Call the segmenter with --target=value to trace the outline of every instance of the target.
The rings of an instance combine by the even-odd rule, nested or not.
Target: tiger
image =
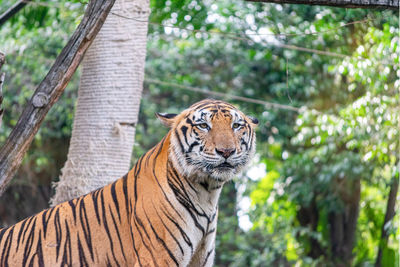
[[[155,113],[161,123],[170,128],[165,137],[155,146],[142,156],[126,175],[112,183],[88,194],[47,209],[12,226],[0,230],[0,266],[178,266],[212,266],[215,255],[215,244],[218,210],[218,201],[222,186],[245,168],[255,152],[255,128],[258,123],[257,119],[247,116],[231,104],[218,100],[206,99],[194,104],[179,114]]]

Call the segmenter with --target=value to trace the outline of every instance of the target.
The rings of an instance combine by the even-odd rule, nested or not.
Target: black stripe
[[[12,239],[14,228],[13,226],[9,231],[7,237],[3,246],[3,250],[1,256],[2,254],[2,266],[9,266],[8,264],[8,260],[10,249],[12,245]]]
[[[176,129],[174,131],[177,139],[179,143],[182,153],[185,153],[184,147],[181,140],[180,139],[179,134]]]
[[[175,176],[176,177],[168,175],[172,172],[167,173],[168,184],[169,184],[171,188],[179,202],[184,206],[191,209],[198,215],[206,218],[209,223],[210,219],[203,210],[200,212],[197,210],[186,190],[181,181],[181,178],[180,180],[178,174],[175,170],[174,174]],[[174,183],[171,182],[171,177],[179,184],[181,188],[180,189],[176,187]]]
[[[189,145],[187,137],[187,133],[188,127],[184,126],[182,126],[181,129],[181,131],[184,137],[186,143],[189,147]]]
[[[116,195],[116,191],[115,187],[117,182],[114,182],[111,186],[111,193],[114,204],[118,215],[119,220],[121,223],[121,217],[119,209],[119,205],[118,200]]]
[[[47,226],[50,218],[51,218],[53,211],[54,213],[55,208],[52,208],[45,210],[43,215],[42,218],[43,232],[44,238],[46,238],[47,232]],[[49,216],[44,216],[47,215]]]
[[[101,225],[101,222],[99,213],[98,200],[98,195],[100,191],[101,190],[97,190],[92,193],[91,192],[91,197],[93,204],[96,217],[98,224]]]
[[[203,266],[206,266],[206,264],[210,256],[210,254],[211,256],[214,251],[214,248],[212,249],[211,250],[207,252],[207,254],[204,264],[203,262]]]
[[[115,218],[112,212],[110,206],[109,209],[113,223],[115,231],[116,231],[118,239],[120,245],[121,251],[125,260],[126,262],[127,260],[125,254],[123,245],[120,234],[117,223],[116,222]]]
[[[177,244],[182,254],[183,255],[184,255],[184,251],[180,243],[169,228],[164,222],[163,218],[161,218],[157,209],[155,206],[153,201],[151,201],[154,209],[157,215],[164,227]]]
[[[86,243],[89,249],[90,255],[92,260],[94,260],[94,255],[93,251],[91,234],[89,221],[88,220],[87,213],[85,205],[85,202],[83,198],[81,198],[79,204],[79,213],[80,223],[82,227]],[[103,192],[104,191],[101,191],[101,195]]]
[[[82,245],[78,234],[77,238],[78,246],[78,250],[79,256],[80,266],[85,266],[89,267],[88,262],[87,263],[86,259]]]
[[[158,265],[153,254],[154,249],[150,249],[149,247],[144,240],[142,233],[139,229],[138,226],[136,219],[135,218],[134,222],[136,229],[139,234],[141,241],[146,249],[148,250],[152,258],[153,262],[157,267]],[[135,253],[137,254],[137,258],[139,262],[139,263],[142,267],[142,264],[140,262],[140,258],[136,249],[135,247]],[[133,238],[133,233],[132,235],[132,240]],[[131,231],[132,232],[133,232],[132,228]]]
[[[190,199],[189,200],[184,196],[182,194],[179,189],[175,186],[176,185],[169,180],[168,179],[168,183],[176,198],[180,203],[187,211],[192,218],[194,222],[196,227],[201,231],[203,235],[205,234],[205,230],[203,226],[199,223],[196,217],[193,213],[192,211],[193,209],[196,213],[200,213],[194,208],[194,206]]]
[[[192,126],[193,128],[194,124],[190,118],[188,118],[186,119],[186,123],[187,123],[191,126]]]
[[[189,148],[187,152],[190,153],[188,152],[192,152],[193,148],[196,146],[200,145],[200,143],[199,143],[196,141],[192,143],[189,147]]]
[[[1,242],[3,237],[5,233],[9,228],[4,228],[0,229],[0,244],[1,246]],[[11,226],[14,227],[16,226]]]
[[[25,224],[25,228],[22,235],[22,243],[26,242],[25,241],[25,235],[27,231],[28,230],[30,225],[34,219],[34,217],[30,217],[28,220],[26,226]]]
[[[43,211],[42,216],[42,224],[43,232],[44,236],[46,236],[47,228],[47,222],[46,217],[48,210],[44,210],[46,211]]]
[[[63,255],[61,265],[59,266],[66,266],[64,265],[71,266],[72,264],[72,254],[71,245],[70,232],[67,220],[64,221],[65,224],[64,229],[66,232],[65,238]]]
[[[129,207],[128,190],[127,182],[128,178],[128,174],[126,174],[123,178],[123,192],[125,200],[126,211],[126,215],[128,219],[129,222],[130,220],[130,216],[131,212],[129,212]]]
[[[109,229],[107,221],[107,216],[105,208],[104,196],[104,192],[103,190],[100,194],[101,202],[103,223],[106,231],[105,231],[107,235],[111,249],[112,254],[115,261],[118,266],[120,266],[117,260],[116,259],[114,252],[113,242]]]
[[[172,162],[168,160],[167,165],[167,172],[171,171],[173,175],[175,175],[177,177],[183,178],[186,182],[187,186],[188,184],[190,188],[196,193],[198,193],[198,190],[195,188],[194,187],[190,181],[189,181],[187,177],[183,175],[184,176],[180,176],[177,171],[173,166]]]
[[[183,229],[172,217],[166,210],[165,212],[165,208],[162,204],[162,208],[161,210],[164,214],[177,228],[181,234],[184,240],[188,245],[191,249],[191,254],[193,254],[193,245],[191,240]]]
[[[24,233],[25,225],[27,221],[32,219],[32,216],[31,218],[23,220],[21,224],[21,226],[19,230],[17,241],[16,251],[18,250],[20,243],[22,235],[23,231]]]
[[[177,259],[175,257],[166,244],[163,239],[161,239],[157,233],[157,232],[154,228],[146,212],[146,210],[143,210],[147,220],[149,224],[151,229],[152,229],[153,233],[158,241],[160,242],[165,249],[172,260],[175,262],[176,266],[179,266]]]
[[[155,171],[156,171],[156,166],[157,159],[160,154],[164,143],[164,139],[158,144],[159,148],[159,149],[153,161],[152,172],[153,170],[153,175],[160,189],[163,194],[165,199],[173,210],[178,214],[180,214],[175,207],[171,202],[168,197],[165,191],[164,190],[163,186],[161,186],[161,185]],[[137,201],[137,197],[135,197],[135,201]],[[136,189],[136,184],[135,185],[135,191]],[[136,183],[136,179],[135,178],[135,183]],[[136,191],[135,194],[137,195]]]
[[[140,267],[142,266],[142,262],[141,264],[140,259],[136,246],[135,245],[135,239],[133,233],[132,225],[130,226],[131,230],[130,228],[131,231],[130,232],[132,240],[133,248],[137,259]]]
[[[207,235],[209,235],[215,232],[216,230],[216,228],[213,228],[209,230],[206,234]]]
[[[42,246],[42,241],[41,230],[39,230],[38,236],[39,236],[36,248],[36,254],[38,258],[38,266],[44,266],[44,260]]]
[[[54,224],[56,235],[56,261],[58,261],[59,253],[61,245],[61,231],[62,231],[61,227],[59,211],[59,208],[57,208],[54,218]]]
[[[74,202],[76,200],[72,200],[68,201],[69,206],[70,205],[74,219],[74,222],[76,222],[76,208]]]
[[[25,243],[25,246],[23,256],[23,262],[22,266],[26,266],[27,261],[31,252],[32,247],[35,235],[35,231],[36,219],[35,217],[32,221],[33,221],[32,226],[28,235],[27,240]]]

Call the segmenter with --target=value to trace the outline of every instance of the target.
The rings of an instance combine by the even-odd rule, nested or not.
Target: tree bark
[[[49,110],[58,99],[78,66],[84,54],[94,39],[101,27],[115,0],[96,0],[89,3],[84,16],[78,27],[56,60],[54,64],[44,79],[37,88],[32,97],[23,111],[16,125],[13,129],[0,151],[0,196],[4,191],[6,186],[16,172],[22,161],[24,155],[29,147],[43,120]]]
[[[300,206],[300,207],[297,213],[297,218],[301,226],[306,227],[310,227],[311,231],[316,232],[317,230],[320,214],[317,205],[316,201],[316,197],[317,193],[313,192],[314,196],[309,206]],[[310,247],[309,251],[307,255],[312,258],[315,259],[319,258],[321,255],[325,255],[325,252],[320,243],[317,239],[310,235],[309,239]]]
[[[149,0],[117,0],[98,35],[86,54],[82,64],[82,73],[80,86],[78,94],[78,101],[67,160],[62,170],[60,180],[56,185],[56,193],[51,202],[52,206],[87,193],[108,184],[122,176],[129,171],[135,132],[135,125],[137,121],[144,77],[144,70],[146,51],[148,18],[150,13]]]
[[[317,5],[321,5],[338,7],[347,8],[371,8],[392,9],[399,10],[399,0],[247,0],[245,1],[260,2],[278,3],[281,4],[285,3],[292,4],[298,4]]]
[[[386,211],[384,221],[382,225],[381,236],[378,252],[378,253],[375,264],[376,267],[380,267],[381,265],[382,256],[383,250],[387,245],[388,238],[389,234],[387,229],[385,229],[385,225],[391,220],[392,220],[395,214],[395,208],[396,198],[399,186],[399,179],[397,176],[393,177],[392,184],[391,184],[388,198]]]
[[[352,181],[346,181],[344,178],[341,183],[338,184],[339,192],[339,196],[344,204],[343,210],[330,212],[329,215],[331,246],[332,261],[335,262],[335,266],[351,266],[353,255],[352,253],[354,245],[357,222],[359,214],[359,205],[361,194],[361,182],[358,178]]]
[[[1,127],[4,110],[2,109],[3,95],[2,89],[5,77],[5,73],[1,73],[0,71],[0,126]],[[0,69],[1,71],[1,69],[5,62],[5,54],[2,52],[0,52]]]

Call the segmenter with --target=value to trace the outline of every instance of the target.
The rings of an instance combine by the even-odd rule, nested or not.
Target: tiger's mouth
[[[214,168],[223,170],[224,169],[234,169],[234,166],[227,162],[224,162],[220,164],[214,167]]]

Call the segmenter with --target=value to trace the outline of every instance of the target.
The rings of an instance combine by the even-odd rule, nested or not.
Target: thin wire
[[[290,97],[289,86],[289,75],[288,58],[286,58],[286,89],[288,98],[290,101],[291,104],[293,102],[291,96]]]
[[[239,40],[248,41],[256,43],[253,39],[245,36],[238,36],[235,34],[227,32],[213,31],[199,30],[182,27],[171,25],[167,25],[153,22],[149,22],[144,20],[139,20],[135,18],[129,17],[113,12],[111,12],[112,14],[123,18],[151,24],[163,27],[171,28],[175,28],[190,31],[194,33],[200,32],[198,33],[216,34],[226,36],[231,39]],[[343,54],[333,52],[314,49],[279,43],[271,43],[263,40],[259,43],[263,44],[287,49],[300,51],[305,52],[322,55],[343,58],[351,58],[351,56]],[[356,58],[363,61],[368,59],[360,56]]]
[[[377,19],[367,18],[366,19],[350,22],[344,24],[340,26],[330,29],[322,31],[318,31],[307,33],[284,33],[272,34],[274,33],[268,34],[254,34],[257,35],[262,36],[266,35],[281,36],[296,36],[315,35],[319,35],[330,32],[338,30],[338,29],[352,25],[373,21]],[[249,35],[253,35],[251,34],[246,34]]]
[[[398,18],[398,49],[400,46],[400,4],[398,9],[399,13]],[[400,129],[400,109],[399,107],[398,118],[398,129]],[[398,161],[397,168],[398,175],[400,176],[400,161]],[[400,216],[398,216],[398,230],[400,227]],[[398,237],[398,243],[399,247],[398,252],[400,251],[400,237]],[[397,198],[397,202],[400,203],[400,194],[398,194]],[[400,156],[400,146],[398,149],[398,156]],[[398,66],[398,71],[400,68],[400,61],[399,59]],[[400,260],[398,260],[398,267],[400,267]],[[400,88],[397,89],[399,89],[398,92],[400,95]],[[398,78],[400,78],[400,74],[398,74]],[[400,177],[397,177],[397,179],[400,179]],[[399,57],[400,59],[400,55],[399,53]],[[400,254],[399,252],[398,256]],[[400,49],[399,50],[400,52]]]
[[[264,34],[252,33],[246,34],[242,34],[242,36],[238,36],[234,33],[218,31],[210,31],[197,29],[189,29],[189,28],[152,22],[122,15],[114,12],[110,12],[111,14],[127,19],[134,20],[139,22],[148,23],[152,25],[160,26],[166,28],[174,28],[189,31],[196,33],[217,34],[226,36],[232,39],[239,40],[248,41],[256,43],[257,42],[246,36],[260,36],[258,37],[267,36],[290,36],[313,35],[318,35],[337,30],[337,29],[351,25],[373,21],[374,19],[369,18],[357,21],[350,22],[335,28],[319,32],[303,33],[280,33],[276,34],[272,33]],[[352,56],[333,52],[314,49],[291,45],[279,43],[273,43],[262,40],[261,44],[273,46],[286,49],[299,51],[321,55],[343,58],[350,58]],[[55,4],[50,5],[43,2],[37,2],[29,1],[25,0],[26,3],[59,8],[62,6]],[[359,56],[355,59],[363,60],[367,60],[369,59]],[[381,62],[385,64],[387,63]]]
[[[334,28],[322,31],[317,31],[306,33],[307,32],[297,33],[267,33],[263,34],[255,33],[247,33],[246,36],[273,36],[280,37],[299,36],[314,35],[318,35],[334,31],[341,28],[356,24],[365,23],[376,20],[377,19],[367,18],[365,19],[349,22]],[[173,25],[163,24],[152,22],[142,20],[131,17],[127,17],[123,15],[112,12],[109,12],[117,16],[123,17],[123,18],[135,20],[139,22],[148,22],[151,24],[160,26],[164,27],[175,28],[196,32],[211,33],[231,35],[235,35],[237,34],[226,32],[212,31],[198,30],[190,29]],[[22,0],[24,3],[37,5],[50,7],[54,7],[58,8],[62,7],[61,5],[56,3],[51,4],[45,3],[47,2],[36,1]]]
[[[318,35],[337,30],[338,29],[352,25],[356,24],[365,23],[367,22],[376,20],[377,19],[367,18],[366,19],[350,22],[334,28],[322,31],[318,31],[307,33],[304,32],[300,33],[267,33],[263,34],[255,33],[247,33],[242,35],[249,36],[273,36],[277,37],[284,36],[295,36],[314,35]],[[174,25],[168,24],[164,24],[153,22],[146,21],[131,17],[124,16],[124,15],[113,12],[109,12],[115,15],[124,18],[134,20],[140,22],[148,22],[149,24],[170,28],[175,28],[183,30],[186,30],[194,32],[207,33],[215,34],[230,35],[237,37],[237,34],[228,32],[218,31],[211,31],[196,29],[191,29]]]
[[[238,96],[233,95],[219,92],[212,91],[195,87],[183,85],[175,83],[166,82],[154,79],[149,78],[145,78],[145,82],[150,83],[176,88],[178,88],[191,91],[208,95],[212,95],[230,99],[237,100],[250,103],[259,104],[264,106],[267,108],[275,108],[293,111],[298,112],[300,111],[300,108],[295,107],[287,105],[259,100],[251,98]]]

